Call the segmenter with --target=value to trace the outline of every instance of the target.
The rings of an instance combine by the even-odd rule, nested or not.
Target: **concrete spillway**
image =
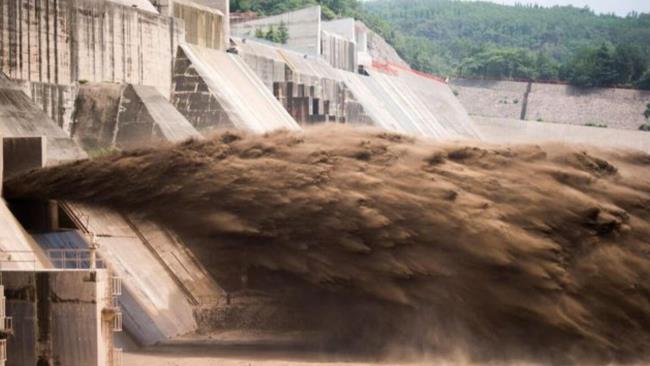
[[[366,76],[344,72],[339,73],[354,96],[361,104],[366,112],[378,127],[397,132],[442,139],[479,138],[480,134],[463,108],[455,99],[451,91],[445,84],[405,71],[400,71],[394,75],[390,75],[376,71],[370,71],[370,76]]]
[[[196,270],[197,264],[186,251],[159,227],[131,220],[119,214],[87,206],[63,203],[67,213],[79,228],[96,234],[100,246],[99,253],[113,270],[124,282],[125,296],[121,296],[120,303],[124,313],[124,327],[140,344],[152,344],[196,330],[192,305],[220,297],[220,290],[204,271]],[[47,141],[48,164],[87,157],[86,153],[82,150],[20,90],[6,79],[0,79],[0,134],[5,137],[44,136]],[[0,207],[0,227],[6,235],[10,235],[6,242],[14,243],[6,250],[28,250],[35,247],[3,203]],[[29,254],[29,267],[34,267],[33,254]],[[180,266],[195,273],[190,275],[181,271]],[[147,94],[139,94],[147,99]]]
[[[38,137],[45,136],[47,141],[47,152],[48,164],[86,156],[84,152],[53,122],[49,118],[42,110],[38,108],[22,90],[0,73],[0,135],[18,137]]]
[[[199,130],[209,130],[221,128],[234,128],[259,133],[280,129],[300,129],[298,125],[245,62],[237,56],[210,49],[189,45],[180,46],[174,70],[174,89],[172,93],[172,100],[181,113]]]
[[[144,147],[163,141],[178,142],[191,138],[201,138],[197,130],[153,87],[128,84],[124,85],[108,83],[97,83],[80,86],[78,93],[72,133],[75,140],[79,142],[86,150],[92,150],[112,148],[125,149]]]

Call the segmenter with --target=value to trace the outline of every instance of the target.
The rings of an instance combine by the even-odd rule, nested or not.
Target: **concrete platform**
[[[623,130],[608,128],[589,127],[545,122],[536,122],[507,119],[473,117],[486,141],[497,143],[530,143],[555,142],[586,145],[604,148],[610,148],[632,150],[639,150],[650,154],[650,132]]]

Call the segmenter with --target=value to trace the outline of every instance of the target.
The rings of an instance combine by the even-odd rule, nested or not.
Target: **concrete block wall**
[[[173,81],[171,101],[178,111],[185,116],[192,125],[199,130],[227,128],[235,128],[235,126],[226,110],[217,99],[213,93],[211,93],[206,82],[198,73],[195,66],[191,61],[184,50],[179,48],[175,61],[173,71]]]
[[[239,56],[191,45],[184,45],[180,47],[174,70],[174,83],[172,95],[172,102],[176,107],[196,128],[205,133],[223,128],[234,128],[259,133],[280,129],[299,129],[298,125],[282,106],[250,67]]]
[[[222,30],[220,33],[222,37],[221,43],[224,45],[228,45],[228,41],[230,37],[230,0],[150,0],[153,5],[158,9],[161,15],[171,16],[175,16],[175,9],[174,4],[181,4],[185,6],[189,6],[196,9],[206,9],[212,13],[210,10],[216,10],[224,16],[222,20]],[[184,20],[187,24],[187,19]]]
[[[450,81],[450,86],[470,115],[516,119],[520,119],[528,83],[522,82],[500,81],[475,80],[454,79]]]
[[[274,16],[256,19],[231,25],[231,32],[233,36],[244,38],[254,38],[256,30],[261,30],[265,33],[272,25],[276,30],[282,22],[287,26],[289,37],[286,46],[295,51],[312,55],[321,55],[321,10],[320,6],[314,6],[303,9]]]
[[[610,88],[581,89],[564,85],[533,83],[528,102],[527,120],[535,121],[539,119],[547,121],[579,125],[594,124],[607,125],[607,128],[637,130],[646,122],[643,113],[650,102],[650,91],[646,91]]]
[[[227,43],[226,35],[224,34],[227,15],[216,9],[200,6],[190,2],[185,2],[176,0],[171,6],[171,16],[178,19],[183,19],[185,26],[185,41],[192,44],[204,47],[216,49],[225,50]]]
[[[357,67],[357,59],[356,44],[353,40],[349,40],[336,34],[324,31],[321,31],[321,56],[331,65],[336,68],[348,71],[356,71]]]
[[[58,84],[70,84],[78,80],[124,82],[156,86],[164,95],[168,95],[171,79],[170,71],[172,63],[173,51],[184,37],[182,22],[147,11],[102,0],[7,0],[0,3],[0,69],[12,79]]]

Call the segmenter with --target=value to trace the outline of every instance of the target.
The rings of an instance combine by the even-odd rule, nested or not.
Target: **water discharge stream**
[[[15,198],[71,200],[109,207],[160,222],[182,235],[199,239],[202,249],[192,249],[215,272],[244,267],[282,274],[286,281],[325,290],[348,309],[370,302],[360,326],[358,311],[336,313],[362,343],[372,338],[434,352],[466,352],[471,359],[532,360],[554,363],[648,362],[650,347],[650,156],[644,153],[603,151],[558,145],[492,146],[469,143],[434,143],[378,131],[326,126],[299,132],[280,132],[262,136],[226,132],[206,141],[190,141],[177,145],[123,153],[30,172],[6,183],[6,195]]]

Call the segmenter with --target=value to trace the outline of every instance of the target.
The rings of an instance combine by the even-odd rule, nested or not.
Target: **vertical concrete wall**
[[[20,88],[0,74],[0,135],[8,137],[38,137],[45,136],[47,141],[47,164],[53,164],[60,161],[73,159],[85,156],[82,150],[72,142],[62,130],[37,106],[31,100]]]
[[[185,42],[203,47],[224,50],[227,43],[224,35],[225,27],[225,16],[220,10],[199,6],[189,2],[182,2],[177,0],[172,5],[172,16],[178,19],[183,19],[185,26]]]
[[[24,81],[17,81],[17,83],[32,100],[37,105],[60,127],[65,131],[70,131],[77,89],[75,85],[65,85],[48,83]]]
[[[576,88],[569,85],[504,81],[453,79],[450,84],[461,102],[473,116],[490,117],[571,124],[584,126],[588,124],[605,125],[609,128],[637,130],[646,122],[643,113],[650,100],[650,92],[646,91],[611,88]]]
[[[9,339],[7,365],[36,365],[39,359],[47,362],[52,365],[91,366],[106,365],[107,355],[113,349],[107,337],[101,336],[103,327],[102,312],[110,304],[103,295],[103,289],[109,278],[104,270],[96,270],[94,282],[89,271],[15,272],[2,272],[7,304],[7,315],[12,317],[16,331]]]
[[[3,171],[2,173],[3,179],[8,179],[14,176],[27,171],[45,166],[47,160],[46,147],[46,141],[44,137],[3,137],[2,147],[3,157]]]
[[[330,32],[322,31],[321,38],[321,56],[331,65],[336,68],[348,71],[356,71],[357,67],[357,58],[356,45],[353,40],[349,40],[339,35]]]
[[[227,46],[230,35],[230,0],[150,0],[159,10],[161,15],[174,16],[174,3],[182,4],[191,6],[197,8],[201,7],[210,10],[216,10],[222,14],[223,14],[222,25],[222,44]]]
[[[187,120],[153,87],[128,84],[93,83],[80,86],[74,118],[74,128],[71,135],[86,151],[95,152],[106,149],[130,149],[155,145],[165,141],[178,142],[191,138],[200,138],[201,136]]]
[[[321,10],[320,6],[315,6],[296,11],[234,24],[232,24],[231,29],[232,35],[244,38],[254,38],[256,30],[261,30],[265,32],[272,26],[277,30],[280,24],[284,23],[288,29],[289,37],[286,46],[293,50],[311,55],[321,55]]]
[[[183,27],[172,18],[162,17],[152,12],[101,0],[7,0],[0,3],[0,68],[9,78],[58,84],[69,84],[77,80],[96,81],[127,82],[154,86],[167,96],[171,84],[170,73],[173,51],[183,37]]]

